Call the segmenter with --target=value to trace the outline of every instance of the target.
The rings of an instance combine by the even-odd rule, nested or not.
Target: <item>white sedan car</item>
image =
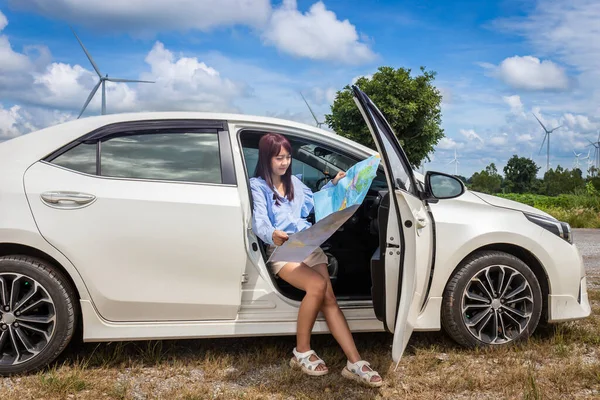
[[[292,169],[315,192],[338,172],[375,153],[370,149],[321,129],[280,119],[215,113],[136,113],[83,118],[0,143],[0,375],[31,371],[47,365],[60,354],[81,326],[84,342],[294,334],[302,292],[273,276],[265,264],[265,247],[251,229],[252,202],[248,182],[255,169],[259,137],[269,131],[286,135],[293,144]],[[584,318],[590,314],[583,262],[572,240],[570,226],[534,208],[466,190],[461,181],[443,173],[429,172],[418,180],[386,119],[364,93],[354,87],[354,98],[376,143],[382,162],[366,199],[356,213],[322,245],[329,259],[329,270],[339,304],[353,332],[388,331],[394,334],[392,359],[398,362],[413,331],[444,330],[463,346],[503,345],[528,338],[541,320],[553,322]],[[321,315],[313,328],[316,333],[329,332]]]

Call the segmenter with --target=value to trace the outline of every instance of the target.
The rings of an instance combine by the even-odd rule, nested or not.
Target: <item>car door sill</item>
[[[338,304],[341,309],[354,309],[373,308],[373,304],[372,300],[338,300]]]

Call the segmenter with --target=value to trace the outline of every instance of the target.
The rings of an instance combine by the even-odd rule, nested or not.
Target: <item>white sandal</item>
[[[351,379],[365,385],[372,387],[379,387],[383,385],[383,380],[375,381],[370,380],[375,376],[381,377],[378,372],[375,371],[370,368],[370,363],[364,360],[360,360],[355,363],[350,363],[350,361],[347,361],[347,365],[342,371],[342,375],[346,378]],[[363,371],[363,366],[366,366],[370,369],[367,371]]]
[[[317,366],[321,364],[325,365],[325,362],[317,356],[314,350],[310,350],[306,352],[302,353],[297,352],[295,347],[293,353],[295,357],[292,357],[290,361],[290,366],[292,367],[299,368],[305,373],[312,376],[321,376],[326,374],[330,371],[328,369],[322,370],[316,370]],[[310,358],[313,354],[318,359],[311,362]]]

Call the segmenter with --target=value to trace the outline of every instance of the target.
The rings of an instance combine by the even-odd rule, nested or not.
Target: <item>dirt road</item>
[[[582,255],[588,274],[591,276],[600,276],[600,229],[573,229],[574,242]]]

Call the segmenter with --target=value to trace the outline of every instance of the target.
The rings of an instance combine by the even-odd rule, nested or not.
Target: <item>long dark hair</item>
[[[272,172],[271,165],[272,158],[278,155],[283,147],[291,156],[291,144],[283,135],[274,133],[269,133],[262,136],[259,142],[259,156],[254,176],[263,178],[269,187],[273,189],[274,193],[273,197],[278,205],[281,200],[283,200],[274,187],[271,177]],[[281,178],[284,185],[285,193],[289,201],[294,200],[294,191],[291,178],[292,165],[291,161],[285,173]]]

